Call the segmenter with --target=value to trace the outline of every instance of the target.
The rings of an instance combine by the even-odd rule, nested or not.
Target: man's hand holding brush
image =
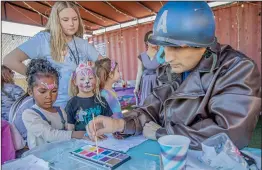
[[[97,116],[95,119],[95,121],[91,120],[87,126],[86,125],[86,130],[90,139],[93,141],[95,141],[95,138],[96,136],[99,137],[103,136],[105,134],[117,132],[121,132],[124,130],[125,122],[123,119],[114,119],[110,117],[102,116]],[[95,127],[94,125],[95,122]]]

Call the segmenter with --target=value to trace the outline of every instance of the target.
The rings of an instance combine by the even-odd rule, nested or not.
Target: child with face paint
[[[99,84],[92,68],[88,65],[81,63],[76,69],[73,73],[71,77],[69,93],[72,97],[68,102],[65,109],[67,115],[69,127],[70,130],[82,131],[86,130],[85,127],[92,119],[93,113],[95,117],[100,115],[109,116],[113,114],[107,102],[104,98],[100,96],[99,88]],[[103,139],[107,136],[100,136],[99,139]]]
[[[111,109],[113,113],[112,117],[115,118],[121,118],[123,117],[121,109],[121,106],[118,100],[116,92],[113,90],[112,85],[117,82],[120,78],[119,68],[118,63],[108,58],[104,58],[95,62],[96,71],[96,75],[97,75],[100,81],[100,84],[101,96],[105,98],[109,104]]]
[[[120,102],[119,102],[117,94],[112,87],[113,84],[117,82],[120,78],[119,68],[118,63],[108,58],[104,58],[95,62],[96,71],[96,75],[97,75],[100,81],[100,86],[101,96],[105,98],[109,105],[113,113],[112,118],[117,119],[123,118]],[[123,137],[123,135],[121,136],[117,134],[119,133],[113,133],[114,137],[118,139],[122,139]]]
[[[50,65],[52,64],[48,61],[43,59],[32,59],[26,71],[28,87],[28,93],[34,98],[35,104],[31,108],[24,111],[22,115],[22,119],[27,130],[27,139],[28,147],[31,149],[44,143],[62,140],[67,140],[73,138],[81,139],[84,137],[85,131],[67,131],[67,117],[65,112],[59,107],[52,106],[55,101],[56,101],[58,93],[59,78],[59,74],[57,70]]]

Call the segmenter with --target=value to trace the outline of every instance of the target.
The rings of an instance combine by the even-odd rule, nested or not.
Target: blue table
[[[87,145],[83,141],[74,139],[67,141],[57,142],[46,144],[35,148],[23,154],[23,157],[32,154],[48,162],[51,162],[50,167],[54,169],[73,170],[72,169],[82,170],[86,169],[93,170],[101,169],[102,168],[95,167],[89,164],[83,163],[75,160],[71,157],[69,152],[74,150],[82,146]],[[159,169],[159,158],[154,156],[150,156],[143,154],[146,152],[155,154],[159,154],[160,150],[158,143],[154,141],[149,140],[129,150],[127,154],[131,156],[131,160],[128,161],[124,164],[117,168],[117,170],[140,169],[155,169],[155,170]]]
[[[32,154],[44,160],[52,163],[50,167],[54,169],[72,170],[73,169],[82,170],[86,169],[91,170],[97,170],[102,168],[95,166],[77,161],[71,158],[69,152],[87,144],[80,140],[71,139],[73,140],[59,142],[49,143],[33,149],[25,153],[23,156],[28,156],[26,155]],[[127,161],[127,162],[116,169],[117,170],[160,170],[160,162],[158,157],[146,155],[145,153],[157,154],[161,153],[160,152],[159,144],[155,141],[149,140],[131,149],[126,153],[131,156],[131,160]],[[200,169],[210,169],[198,161],[198,157],[201,155],[201,151],[197,151],[189,150],[187,160],[191,164],[187,166],[187,170]],[[258,165],[261,166],[261,150],[259,149],[246,148],[241,151],[245,151],[257,156],[257,161],[259,161]]]

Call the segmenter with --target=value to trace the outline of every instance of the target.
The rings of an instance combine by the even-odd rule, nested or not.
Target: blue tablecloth
[[[51,163],[50,168],[55,169],[71,170],[73,169],[82,170],[86,169],[93,170],[102,169],[99,167],[95,166],[72,159],[69,152],[87,144],[82,141],[73,139],[68,141],[58,142],[46,144],[29,151],[22,156],[26,156],[32,154]],[[126,153],[131,156],[131,160],[127,161],[126,163],[117,168],[117,170],[160,170],[160,164],[159,157],[147,155],[144,153],[159,154],[160,152],[159,144],[155,141],[149,140],[133,148]],[[187,162],[191,165],[187,165],[187,170],[200,169],[209,169],[202,164],[197,158],[201,155],[201,151],[196,151],[190,150],[188,154]],[[261,150],[259,149],[245,148],[247,149],[242,150],[257,156],[258,160],[261,159]],[[259,164],[261,167],[261,160]]]
[[[97,170],[102,168],[95,166],[73,159],[69,152],[74,150],[87,144],[80,140],[73,139],[68,141],[56,142],[43,145],[35,148],[23,154],[23,157],[32,154],[46,161],[51,163],[50,166],[53,169],[73,170],[72,169],[82,170],[86,169],[91,170]],[[154,141],[146,141],[140,145],[129,150],[127,154],[131,156],[131,159],[124,164],[117,168],[116,170],[124,170],[133,169],[131,170],[140,169],[152,169],[156,170],[159,169],[159,158],[154,156],[150,156],[143,154],[146,152],[150,153],[159,154],[160,151],[158,143]]]

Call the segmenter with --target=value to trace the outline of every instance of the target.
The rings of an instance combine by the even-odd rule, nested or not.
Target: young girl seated
[[[113,84],[119,80],[120,76],[118,63],[108,58],[106,58],[96,61],[95,65],[96,67],[96,74],[98,77],[100,81],[100,86],[101,96],[104,97],[109,104],[110,107],[113,113],[112,118],[116,119],[123,118],[120,102],[119,102],[117,94],[112,87]],[[130,135],[119,135],[119,133],[114,133],[113,136],[118,139],[122,139],[127,137]]]
[[[28,87],[28,91],[30,95],[34,98],[35,104],[31,109],[26,109],[22,115],[22,119],[27,130],[27,141],[29,149],[31,149],[35,147],[45,143],[50,142],[61,140],[67,140],[71,138],[75,138],[80,139],[84,137],[85,131],[67,131],[67,123],[66,125],[67,118],[65,113],[62,109],[58,107],[54,107],[53,104],[56,100],[58,93],[59,78],[59,74],[57,70],[51,66],[51,63],[46,60],[42,59],[32,59],[28,67],[26,72]]]
[[[92,118],[93,113],[95,117],[99,115],[110,116],[113,114],[108,104],[104,98],[100,96],[99,88],[99,84],[95,75],[93,71],[92,67],[89,66],[83,63],[81,63],[76,69],[73,73],[71,77],[69,93],[72,97],[68,102],[65,110],[67,114],[68,122],[68,126],[69,130],[84,131],[86,126],[89,122]],[[102,139],[106,136],[101,136],[100,139]]]
[[[118,63],[108,58],[106,58],[96,61],[95,65],[96,67],[96,74],[98,77],[100,81],[100,84],[101,96],[104,97],[109,104],[110,107],[113,113],[113,115],[112,117],[116,119],[121,118],[123,117],[120,103],[118,100],[118,98],[117,93],[113,90],[112,85],[119,80],[120,76],[119,70]]]

